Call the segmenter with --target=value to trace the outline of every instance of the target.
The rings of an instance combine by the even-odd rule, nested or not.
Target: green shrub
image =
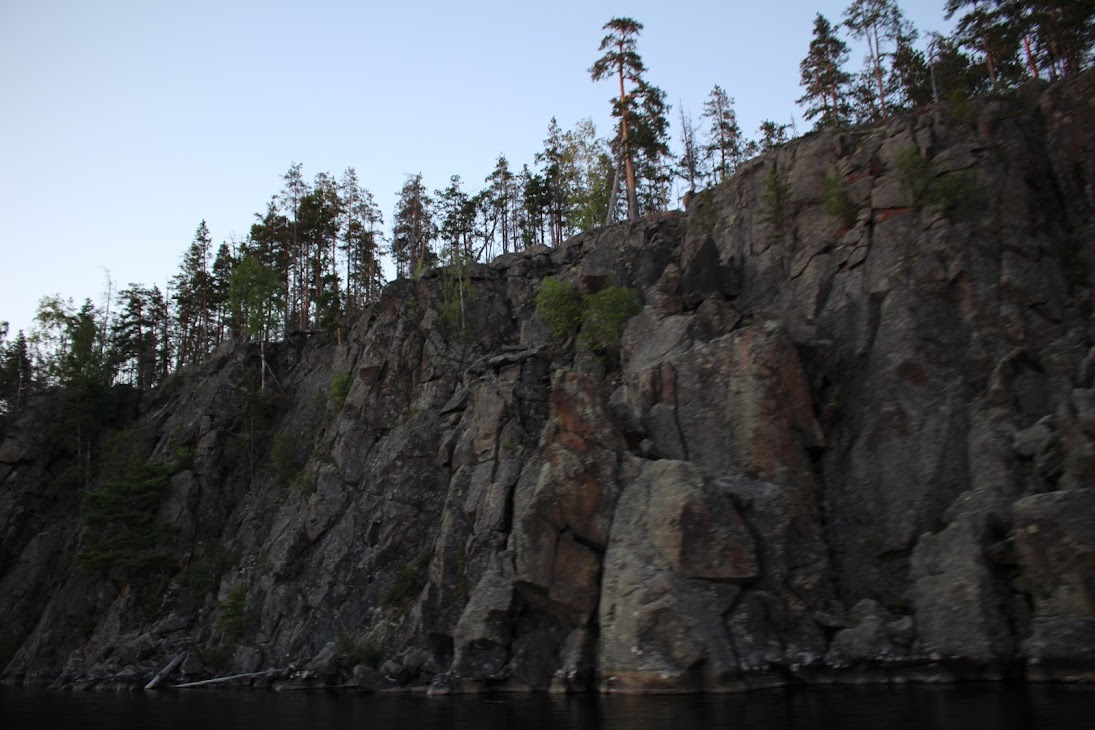
[[[189,563],[180,574],[178,580],[180,587],[180,608],[185,612],[194,612],[201,608],[206,596],[217,589],[222,576],[235,562],[234,556],[220,543],[207,544],[203,543],[197,546]]]
[[[246,600],[247,586],[241,583],[234,586],[230,589],[225,601],[221,604],[216,626],[217,630],[230,640],[237,640],[245,636],[249,628],[249,622],[246,610]]]
[[[536,298],[537,315],[548,326],[554,339],[559,342],[565,342],[578,331],[579,342],[586,348],[604,354],[614,355],[619,353],[620,338],[627,321],[642,309],[634,290],[612,285],[594,294],[583,297],[576,288],[549,277],[544,282]]]
[[[385,599],[386,605],[399,606],[404,606],[420,593],[426,584],[427,576],[426,572],[430,559],[429,551],[421,553],[414,563],[402,566],[394,579]]]
[[[979,113],[978,107],[967,93],[956,91],[948,95],[943,111],[947,123],[953,126],[960,127],[975,128]]]
[[[577,331],[582,319],[583,302],[581,295],[574,287],[552,278],[548,278],[543,283],[536,297],[536,311],[538,316],[549,328],[554,339],[559,342],[565,342]]]
[[[269,442],[271,424],[275,423],[281,400],[274,387],[262,388],[260,376],[248,368],[235,392],[237,417],[235,432],[230,448],[229,455],[234,467],[245,467],[252,477]]]
[[[856,206],[850,197],[842,176],[834,169],[830,169],[823,178],[821,195],[824,208],[827,213],[842,222],[845,226],[850,227],[855,223],[858,211]]]
[[[379,668],[384,658],[382,652],[369,642],[357,642],[345,632],[339,632],[337,639],[337,646],[340,653],[348,657],[353,664],[362,664],[373,669]]]
[[[336,408],[340,407],[344,402],[350,390],[353,380],[352,373],[348,371],[335,374],[332,378],[328,394],[328,400],[330,404]]]
[[[477,289],[470,277],[474,267],[470,261],[462,259],[447,266],[440,272],[439,285],[440,301],[438,305],[438,323],[450,331],[463,333],[467,331],[467,305],[477,297]]]
[[[302,470],[293,480],[293,484],[298,492],[303,498],[307,498],[314,494],[318,488],[318,474],[315,472],[308,473]]]
[[[192,469],[194,462],[194,456],[192,448],[181,444],[174,449],[170,470],[174,475]]]
[[[280,431],[274,438],[270,451],[270,466],[276,479],[285,485],[292,484],[296,479],[304,465],[304,460],[301,456],[297,438],[287,431]]]
[[[618,354],[623,330],[628,320],[642,310],[634,290],[615,286],[610,286],[586,298],[582,321],[580,337],[582,341],[589,349],[614,355]]]
[[[955,171],[939,177],[935,174],[929,161],[920,154],[916,147],[908,147],[899,151],[895,159],[895,170],[912,192],[914,210],[930,210],[939,212],[949,217],[962,211],[973,211],[984,206],[984,193],[977,182],[974,170]]]
[[[195,654],[202,663],[216,670],[223,670],[228,668],[235,652],[235,644],[230,642],[214,644],[199,648],[195,650]]]
[[[761,194],[762,212],[762,220],[778,226],[782,226],[786,222],[791,192],[791,187],[787,178],[779,173],[774,164],[766,176],[764,182],[764,189]]]

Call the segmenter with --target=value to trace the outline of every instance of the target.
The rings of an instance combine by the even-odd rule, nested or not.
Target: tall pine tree
[[[806,105],[804,115],[807,120],[816,119],[815,128],[838,126],[847,123],[849,118],[849,108],[847,89],[852,77],[843,68],[849,53],[847,45],[836,35],[833,25],[819,12],[814,21],[813,35],[807,55],[800,64],[800,84],[805,92],[796,103]]]
[[[636,40],[643,27],[641,23],[626,17],[612,19],[602,27],[608,32],[602,39],[598,50],[605,53],[589,70],[594,81],[613,78],[618,79],[619,96],[613,100],[613,115],[619,117],[620,123],[616,146],[626,172],[626,178],[629,219],[636,220],[639,212],[634,164],[634,149],[632,138],[635,87],[642,83],[646,69],[636,50]]]

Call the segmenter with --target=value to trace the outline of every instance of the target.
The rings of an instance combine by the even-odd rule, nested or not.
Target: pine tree
[[[619,97],[613,101],[613,115],[620,119],[620,126],[617,138],[617,148],[625,166],[627,186],[629,219],[638,219],[638,208],[634,159],[634,150],[630,128],[633,124],[634,90],[628,91],[628,85],[635,87],[642,83],[642,76],[646,69],[635,49],[637,36],[643,28],[642,24],[630,18],[612,18],[603,28],[607,32],[598,49],[606,54],[598,59],[589,70],[594,81],[617,77],[619,84]]]
[[[800,83],[805,93],[796,101],[800,105],[806,105],[805,116],[807,120],[817,118],[814,128],[837,126],[847,123],[849,116],[847,89],[852,77],[842,68],[848,57],[848,47],[835,33],[831,23],[819,12],[814,21],[813,36],[807,55],[800,64]]]
[[[175,319],[179,341],[177,366],[200,362],[209,351],[209,308],[211,297],[211,276],[209,271],[211,239],[206,223],[203,219],[195,233],[195,237],[184,255],[179,271],[171,281],[171,287],[174,292]]]
[[[757,141],[758,151],[762,153],[780,146],[786,143],[788,138],[787,132],[789,125],[779,123],[765,119],[761,123],[758,129],[759,140]]]
[[[1008,28],[1004,17],[997,7],[999,3],[994,0],[948,0],[945,9],[945,19],[949,20],[963,8],[969,8],[959,19],[954,31],[954,40],[960,46],[982,55],[990,85],[995,86],[1002,77],[1004,66],[1015,59],[1018,47],[1018,39],[1014,37],[1014,29]]]
[[[293,225],[289,218],[278,211],[276,197],[269,204],[265,215],[260,216],[256,213],[257,222],[253,224],[244,247],[247,255],[253,256],[259,263],[275,272],[279,282],[279,297],[283,318],[282,330],[286,333],[290,330],[293,274],[293,253],[292,249]],[[241,331],[244,324],[237,319],[233,310],[233,331]]]
[[[227,337],[230,330],[229,323],[229,291],[231,272],[236,262],[231,248],[227,242],[221,242],[213,261],[211,272],[210,292],[211,296],[210,306],[211,314],[211,339],[214,347],[222,343]]]
[[[521,194],[521,213],[519,223],[519,240],[523,249],[538,245],[546,244],[545,226],[547,217],[546,213],[549,202],[549,195],[546,183],[541,175],[532,173],[525,164],[518,178]]]
[[[409,175],[404,185],[400,191],[393,220],[392,251],[398,277],[416,276],[421,269],[433,265],[436,261],[436,256],[431,247],[436,234],[433,213],[433,203],[423,183],[421,174]]]
[[[1037,77],[1041,68],[1051,80],[1073,75],[1090,63],[1092,49],[1095,44],[1095,0],[997,0],[1002,13],[1009,23],[1022,30],[1032,74]]]
[[[887,81],[888,74],[886,58],[892,54],[904,22],[900,9],[894,0],[854,0],[844,13],[845,25],[856,39],[866,41],[867,51],[865,74],[860,81],[865,86],[869,77],[869,85],[875,97],[873,106],[882,121],[887,121],[891,103],[891,90]]]
[[[551,245],[556,246],[562,242],[564,234],[564,221],[569,197],[564,170],[564,140],[562,130],[554,116],[549,125],[548,136],[544,141],[544,149],[536,154],[535,160],[543,166],[541,175],[546,187],[546,215]]]
[[[719,85],[715,85],[704,105],[702,117],[708,121],[707,143],[704,147],[715,181],[718,182],[730,176],[742,159],[743,153],[742,137],[733,106],[734,102]]]
[[[265,264],[256,256],[245,249],[233,271],[230,281],[229,298],[234,321],[239,323],[243,333],[248,339],[257,340],[260,345],[260,388],[265,390],[266,374],[269,369],[265,356],[265,343],[272,338],[282,318],[285,306],[282,296],[281,276],[277,270]]]
[[[34,384],[33,369],[28,341],[21,329],[10,342],[3,343],[0,336],[0,413],[18,417],[24,410],[29,396]],[[3,334],[7,332],[7,323],[4,322]]]
[[[28,339],[34,361],[34,368],[42,385],[53,386],[60,384],[63,362],[68,353],[70,346],[71,323],[75,313],[73,302],[58,295],[41,297],[37,307],[32,328]]]
[[[666,93],[657,87],[641,81],[630,99],[633,103],[632,120],[632,139],[637,187],[636,194],[640,212],[656,212],[668,209],[670,187],[672,180],[672,157],[668,146],[669,112],[671,107],[666,102]]]
[[[300,233],[300,213],[302,202],[309,189],[303,176],[301,163],[293,163],[283,177],[284,187],[282,192],[275,197],[278,207],[289,223],[286,262],[288,266],[285,277],[287,282],[286,293],[286,332],[290,330],[290,321],[295,319],[297,329],[306,328],[307,306],[305,299],[308,278],[306,270],[308,257]]]
[[[298,327],[305,329],[317,326],[330,331],[339,316],[340,298],[336,265],[339,228],[342,214],[337,185],[329,174],[321,172],[315,176],[313,185],[304,193],[298,204],[297,239],[301,260],[299,288],[299,306]]]
[[[443,260],[450,261],[462,260],[471,256],[470,242],[475,222],[475,206],[472,200],[462,189],[462,180],[458,174],[450,177],[450,185],[444,189],[435,191],[437,202],[438,230],[442,243],[446,245]]]
[[[567,191],[567,203],[564,215],[564,231],[568,236],[603,224],[608,209],[610,192],[609,187],[613,170],[612,161],[607,143],[597,137],[596,128],[592,120],[586,118],[578,121],[574,128],[563,135],[562,172],[563,185]]]
[[[114,372],[110,362],[104,355],[105,332],[101,329],[99,312],[88,299],[77,312],[67,320],[69,347],[61,359],[60,377],[62,413],[58,426],[74,438],[77,461],[82,473],[81,484],[86,484],[90,476],[90,463],[91,445],[104,424]]]
[[[918,33],[908,24],[903,24],[896,41],[896,45],[891,62],[891,80],[890,87],[895,90],[895,107],[908,108],[922,107],[933,102],[933,94],[931,72],[926,55],[914,46]]]
[[[342,250],[346,268],[346,311],[351,314],[377,297],[383,278],[380,256],[382,252],[382,234],[379,227],[383,225],[382,214],[371,193],[359,184],[356,170],[351,167],[344,172],[340,185],[340,193],[343,200],[341,230]]]
[[[486,204],[491,223],[491,233],[489,237],[488,251],[492,252],[496,234],[500,236],[502,253],[507,254],[515,248],[517,215],[518,199],[514,175],[510,170],[508,161],[504,155],[499,155],[494,169],[484,181],[488,186],[485,191],[486,195]]]
[[[158,385],[162,378],[160,366],[162,339],[168,309],[161,293],[157,287],[148,288],[138,284],[131,284],[119,292],[116,301],[120,309],[112,325],[111,338],[114,363],[124,377],[141,391]]]

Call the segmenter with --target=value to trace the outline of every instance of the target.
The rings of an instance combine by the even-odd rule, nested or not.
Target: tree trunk
[[[175,657],[166,667],[153,677],[149,683],[145,685],[144,689],[147,690],[153,689],[177,667],[184,661],[189,652],[186,650]]]
[[[629,219],[633,221],[638,219],[638,210],[635,179],[631,154],[628,131],[626,96],[624,82],[624,69],[622,60],[619,66],[619,78],[621,109],[621,126],[622,148],[626,169],[627,179]],[[623,47],[620,43],[620,54],[623,55]]]

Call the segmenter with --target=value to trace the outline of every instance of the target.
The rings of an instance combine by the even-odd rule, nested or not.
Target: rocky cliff
[[[1029,85],[1013,96],[904,116],[886,127],[812,134],[743,165],[732,179],[691,199],[687,211],[588,232],[554,249],[530,249],[463,272],[437,271],[393,283],[338,346],[302,334],[266,347],[271,372],[260,391],[258,344],[221,349],[203,367],[180,373],[118,418],[130,448],[165,474],[155,517],[170,535],[168,564],[139,575],[78,560],[89,532],[81,501],[58,477],[74,458],[41,427],[56,415],[56,400],[45,394],[0,445],[0,644],[5,680],[102,687],[141,684],[185,649],[190,652],[171,682],[275,668],[268,678],[287,685],[428,686],[434,693],[484,689],[721,690],[794,682],[1025,676],[1058,679],[1095,677],[1095,331],[1092,327],[1095,233],[1095,74],[1064,85]],[[643,309],[628,322],[618,349],[580,336],[557,338],[536,311],[536,294],[548,276],[589,295],[613,285],[633,289]]]

